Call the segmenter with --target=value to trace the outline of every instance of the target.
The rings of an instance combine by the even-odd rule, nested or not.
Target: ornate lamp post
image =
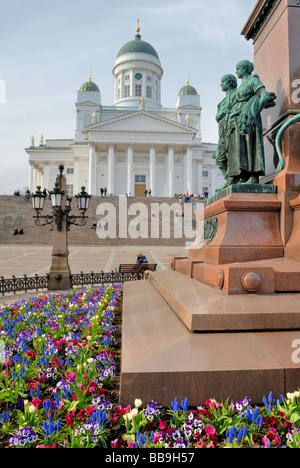
[[[88,209],[91,196],[85,191],[85,187],[82,187],[81,192],[76,195],[77,202],[77,206],[80,212],[80,215],[71,214],[71,198],[66,195],[66,178],[63,173],[65,166],[59,165],[59,173],[56,179],[55,187],[49,192],[52,208],[52,214],[41,215],[44,206],[44,202],[47,195],[41,191],[41,187],[37,187],[36,192],[32,194],[32,199],[33,207],[36,211],[35,220],[35,224],[39,226],[52,225],[53,238],[52,261],[49,276],[49,290],[66,290],[72,287],[71,273],[68,262],[68,251],[67,234],[72,224],[80,226],[85,226],[87,218],[86,213]]]

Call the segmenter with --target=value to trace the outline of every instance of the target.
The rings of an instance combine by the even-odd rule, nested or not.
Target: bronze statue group
[[[217,165],[225,179],[225,184],[217,189],[218,191],[233,184],[258,184],[260,176],[265,175],[265,164],[262,123],[260,114],[263,109],[275,106],[276,97],[274,93],[267,92],[258,75],[254,73],[254,65],[246,59],[236,65],[236,76],[231,74],[224,75],[221,80],[221,88],[226,94],[225,98],[219,103],[216,118],[219,130],[218,148],[214,156]],[[238,87],[237,78],[243,80]]]

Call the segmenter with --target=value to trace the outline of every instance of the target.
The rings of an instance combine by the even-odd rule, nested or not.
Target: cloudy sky
[[[24,148],[30,145],[30,137],[34,134],[36,145],[43,133],[44,139],[59,138],[73,138],[75,129],[75,104],[78,89],[88,78],[89,70],[92,69],[92,79],[99,85],[103,105],[113,105],[113,84],[112,69],[118,52],[122,45],[134,38],[137,19],[139,19],[142,39],[150,43],[157,51],[164,71],[161,98],[163,107],[175,107],[178,90],[185,84],[187,73],[191,85],[195,87],[200,95],[202,109],[202,137],[204,142],[217,142],[217,126],[215,120],[216,106],[223,96],[219,86],[222,74],[235,72],[235,64],[242,59],[253,59],[253,46],[240,33],[255,5],[257,0],[137,0],[91,0],[87,2],[76,0],[11,0],[1,5],[0,57],[0,194],[10,194],[16,189],[24,189],[28,183],[28,158]]]

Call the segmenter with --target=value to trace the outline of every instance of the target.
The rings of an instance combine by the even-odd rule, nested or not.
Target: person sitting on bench
[[[142,253],[138,253],[137,256],[137,260],[136,262],[137,264],[144,263],[148,264],[148,259],[147,261],[146,255],[145,257]]]

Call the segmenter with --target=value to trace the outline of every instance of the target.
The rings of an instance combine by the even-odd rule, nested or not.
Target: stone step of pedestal
[[[187,396],[190,407],[202,404],[209,398],[215,398],[219,401],[229,398],[236,401],[248,395],[254,404],[260,404],[263,397],[272,391],[275,399],[288,391],[293,392],[299,386],[300,372],[299,364],[293,363],[292,354],[295,350],[292,346],[300,333],[295,331],[275,332],[253,332],[235,333],[231,332],[209,333],[191,333],[161,296],[149,280],[125,283],[124,291],[122,337],[122,357],[120,399],[121,404],[133,404],[135,398],[140,398],[146,405],[152,398],[168,408],[176,396],[179,402]],[[170,272],[164,272],[164,276],[168,276]],[[201,300],[194,296],[195,301]]]
[[[247,294],[251,293],[264,294],[270,294],[282,292],[300,292],[300,262],[295,260],[283,257],[247,262],[228,263],[220,265],[208,264],[198,260],[192,260],[187,257],[173,257],[171,264],[173,269],[189,277],[192,277],[216,288],[227,294]]]
[[[154,272],[149,274],[150,281],[166,302],[191,332],[241,331],[250,330],[287,330],[300,329],[300,293],[255,294],[248,294],[228,295],[193,278],[189,278],[180,272],[174,270],[166,272]]]

